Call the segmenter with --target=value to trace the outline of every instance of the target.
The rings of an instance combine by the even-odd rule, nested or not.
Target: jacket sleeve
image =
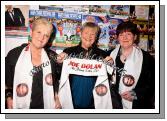
[[[13,92],[13,84],[14,76],[15,66],[17,61],[19,57],[21,52],[23,49],[27,44],[24,44],[11,50],[9,52],[5,58],[5,95],[8,96],[12,96]]]
[[[136,94],[137,98],[138,99],[134,101],[138,102],[143,103],[143,105],[147,106],[151,105],[150,106],[149,108],[154,107],[154,103],[155,91],[155,60],[152,56],[145,52],[143,54],[143,61],[142,70],[137,84],[134,90]]]
[[[9,58],[11,58],[9,53],[7,57],[5,57],[5,93],[6,99],[8,96],[12,97],[13,91],[13,85],[14,71],[14,66],[10,61],[11,59]]]

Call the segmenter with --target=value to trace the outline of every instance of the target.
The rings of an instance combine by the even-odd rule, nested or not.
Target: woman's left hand
[[[129,101],[132,102],[134,98],[134,96],[132,96],[130,91],[125,91],[127,92],[123,92],[121,95],[122,99],[123,97],[124,99]]]
[[[114,62],[111,56],[107,56],[104,60],[104,63],[105,61],[107,65],[113,65],[114,63]]]
[[[58,95],[56,95],[55,98],[55,108],[58,109],[62,109],[62,108]]]

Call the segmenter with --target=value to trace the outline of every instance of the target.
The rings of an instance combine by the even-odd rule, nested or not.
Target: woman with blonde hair
[[[28,45],[24,44],[11,50],[8,54],[5,59],[5,70],[6,68],[5,74],[6,82],[5,80],[6,88],[6,103],[7,108],[16,108],[14,109],[23,108],[40,109],[49,108],[47,109],[54,108],[60,108],[59,101],[57,94],[58,86],[58,76],[57,72],[58,68],[55,62],[49,57],[50,53],[55,53],[50,50],[46,48],[49,43],[48,42],[51,36],[53,36],[52,34],[53,30],[53,26],[47,19],[43,18],[39,18],[34,21],[32,25],[32,28],[30,32],[31,40]]]

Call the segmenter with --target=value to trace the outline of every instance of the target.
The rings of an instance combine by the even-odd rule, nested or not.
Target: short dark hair
[[[116,32],[117,36],[121,33],[126,31],[131,32],[133,33],[131,34],[137,35],[138,33],[137,25],[131,22],[132,21],[129,21],[121,23],[117,26],[117,28]]]

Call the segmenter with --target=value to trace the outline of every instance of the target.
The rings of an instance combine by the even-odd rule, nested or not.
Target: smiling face
[[[31,43],[33,46],[34,47],[37,49],[40,49],[44,47],[48,41],[52,32],[52,25],[47,23],[47,21],[42,22],[40,21],[39,23],[33,24],[33,27],[31,31],[30,30],[30,35],[32,38]]]
[[[117,38],[121,46],[121,47],[125,49],[130,48],[132,47],[134,43],[137,38],[138,31],[137,29],[137,25],[129,21],[121,23],[117,26],[116,34],[117,32],[117,37],[119,38]]]
[[[123,32],[118,35],[118,40],[121,46],[121,47],[126,48],[131,48],[129,47],[133,46],[134,42],[136,39],[136,34],[135,36],[132,32],[126,31]]]
[[[87,49],[92,46],[96,39],[97,29],[96,28],[86,27],[82,30],[81,36],[81,40],[82,42],[81,46],[86,49]]]

